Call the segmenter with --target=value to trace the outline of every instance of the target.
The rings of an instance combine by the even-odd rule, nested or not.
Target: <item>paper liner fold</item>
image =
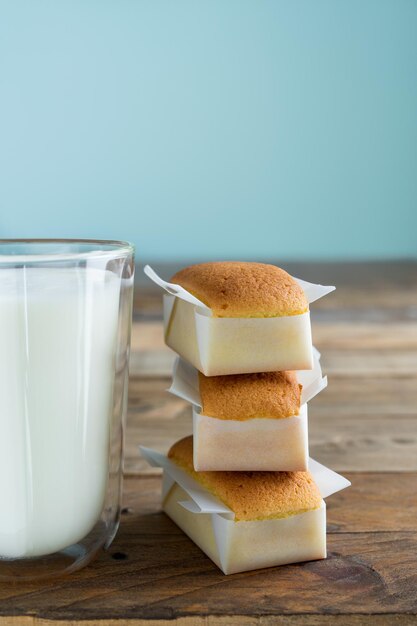
[[[210,313],[211,313],[211,309],[208,307],[189,292],[179,285],[165,281],[147,264],[144,268],[144,273],[156,284],[167,292],[168,294],[176,296],[181,299],[194,305],[200,307]]]
[[[188,302],[194,304],[211,313],[211,309],[186,290],[179,285],[165,281],[147,264],[144,268],[144,273],[155,283],[168,293]],[[292,277],[300,286],[303,290],[307,299],[310,304],[330,293],[335,290],[335,286],[325,286],[308,282],[294,277]]]
[[[177,357],[174,363],[172,383],[168,391],[174,395],[183,399],[197,407],[202,408],[202,404],[199,389],[198,370],[181,357]],[[303,386],[301,398],[301,405],[308,402],[327,386],[327,377],[323,377],[320,362],[320,354],[318,350],[313,347],[313,370],[301,370],[296,372],[298,381]]]
[[[197,508],[192,512],[207,513],[214,513],[225,514],[234,518],[234,513],[226,506],[219,501],[216,497],[211,494],[198,483],[186,472],[180,468],[163,454],[148,448],[140,446],[140,450],[143,456],[151,466],[160,467],[170,476],[173,481],[177,482],[192,500]]]
[[[142,454],[149,463],[163,468],[163,509],[175,522],[214,562],[226,575],[243,571],[326,557],[326,506],[323,499],[319,508],[283,518],[236,522],[234,512],[218,500],[201,485],[164,455],[147,448],[140,447]],[[350,485],[349,481],[314,460],[310,460],[310,468],[321,495],[324,498]]]
[[[144,270],[147,276],[164,290],[164,324],[166,344],[207,376],[286,370],[304,370],[311,369],[313,364],[310,316],[309,311],[295,315],[268,317],[215,317],[211,309],[181,286],[164,281],[147,265]],[[318,285],[297,279],[305,291],[308,301],[312,302],[332,291],[335,287]]]
[[[232,510],[222,503],[213,495],[209,492],[186,472],[180,468],[163,454],[149,448],[140,446],[140,451],[149,464],[155,467],[160,467],[170,476],[172,480],[178,483],[191,499],[197,507],[193,512],[204,513],[215,513],[226,515],[228,519],[234,519],[234,514]],[[311,473],[323,499],[351,485],[350,481],[311,458],[309,460],[309,470]]]

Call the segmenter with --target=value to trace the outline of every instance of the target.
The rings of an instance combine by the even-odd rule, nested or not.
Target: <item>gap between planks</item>
[[[417,615],[396,613],[380,615],[365,613],[349,614],[341,612],[333,615],[310,614],[304,615],[290,614],[269,616],[265,615],[250,617],[243,615],[230,615],[220,616],[212,615],[202,616],[196,615],[165,620],[155,619],[138,619],[133,617],[118,619],[66,620],[52,620],[39,618],[35,616],[14,616],[0,617],[0,626],[417,626]]]

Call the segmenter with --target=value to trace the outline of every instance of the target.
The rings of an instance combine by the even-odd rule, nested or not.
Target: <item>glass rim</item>
[[[135,253],[135,247],[133,243],[122,240],[60,238],[12,238],[10,239],[0,239],[0,266],[5,265],[27,263],[70,261],[74,261],[103,258],[113,259],[126,257]],[[71,246],[84,245],[94,247],[95,249],[84,251],[74,250],[73,252],[66,250],[65,251],[43,252],[36,253],[31,252],[20,254],[4,254],[1,250],[2,246],[21,245],[33,246],[64,245]],[[110,249],[104,249],[107,245]]]

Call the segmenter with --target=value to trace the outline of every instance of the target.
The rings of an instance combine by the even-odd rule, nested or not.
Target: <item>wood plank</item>
[[[319,263],[315,262],[285,263],[278,260],[275,264],[282,265],[292,274],[314,282],[336,285],[337,290],[328,297],[322,299],[312,305],[313,316],[315,320],[327,321],[336,319],[350,321],[392,322],[396,320],[417,321],[416,295],[417,291],[417,264],[415,260],[396,262],[351,262]],[[152,284],[138,267],[136,276],[135,307],[136,315],[142,319],[155,319],[161,316],[161,291]],[[170,277],[182,264],[161,264],[155,263],[163,277]]]
[[[328,349],[322,355],[322,364],[323,370],[331,376],[379,376],[389,380],[400,377],[407,376],[417,376],[417,351],[381,350],[368,350],[347,352],[347,350],[332,350]]]
[[[181,626],[399,626],[417,625],[417,494],[417,261],[397,263],[287,264],[291,274],[324,284],[337,284],[336,292],[312,305],[313,339],[323,355],[322,365],[329,378],[329,387],[309,405],[311,452],[317,459],[346,474],[353,486],[327,499],[329,559],[225,577],[177,527],[160,512],[160,477],[138,455],[139,442],[165,451],[174,440],[191,432],[191,412],[186,403],[166,393],[174,356],[163,344],[161,293],[141,276],[135,295],[135,323],[133,327],[126,460],[127,472],[121,529],[113,545],[85,570],[49,583],[4,584],[0,585],[0,626],[46,626],[50,624],[96,626],[140,625],[164,626],[175,623]],[[183,264],[160,266],[161,274],[167,278]]]
[[[389,386],[382,378],[347,377],[333,378],[329,376],[329,386],[310,403],[309,407],[320,407],[320,413],[333,414],[335,409],[342,415],[356,413],[372,413],[378,415],[385,413],[417,414],[416,378],[411,376],[393,379]],[[129,387],[129,405],[132,410],[138,408],[142,411],[142,403],[149,407],[154,401],[158,403],[171,400],[176,398],[166,391],[170,384],[170,378],[155,378],[131,377]]]
[[[318,416],[309,419],[309,430],[310,456],[337,471],[394,471],[401,472],[417,470],[417,417],[394,415],[385,415],[378,418],[358,415],[350,418],[341,418]]]
[[[208,559],[166,516],[159,512],[158,479],[134,478],[126,480],[125,504],[131,508],[122,518],[121,530],[109,551],[101,553],[97,560],[83,571],[49,583],[2,584],[0,588],[0,624],[13,623],[39,625],[39,620],[73,621],[88,620],[94,625],[117,619],[135,624],[134,620],[158,620],[186,624],[183,620],[189,618],[189,624],[221,624],[220,618],[229,620],[222,624],[251,624],[242,620],[242,616],[260,625],[276,623],[276,615],[291,617],[293,624],[315,625],[312,616],[345,616],[349,619],[338,623],[355,624],[354,618],[367,619],[376,615],[393,619],[417,615],[417,572],[415,557],[417,547],[415,486],[417,474],[405,475],[406,481],[399,480],[397,475],[356,474],[350,477],[354,481],[351,489],[329,498],[328,512],[329,532],[328,537],[329,559],[244,573],[226,577]],[[6,622],[5,617],[27,615],[26,622]],[[271,616],[272,621],[260,621],[261,616]],[[356,624],[378,622],[356,620]]]
[[[324,284],[338,284],[344,287],[352,286],[364,289],[368,294],[370,290],[396,288],[417,288],[417,259],[392,259],[369,261],[336,260],[332,261],[290,261],[278,258],[267,260],[259,258],[250,260],[272,263],[282,267],[292,275],[311,282],[320,282]],[[166,262],[160,262],[153,260],[149,260],[142,263],[138,262],[136,266],[135,282],[139,289],[157,289],[149,278],[144,274],[143,269],[145,262],[150,264],[157,273],[167,280],[181,268],[201,261],[196,259],[191,261],[181,260]]]
[[[417,349],[417,322],[390,323],[388,327],[386,323],[346,322],[340,322],[333,320],[326,323],[313,323],[313,332],[314,342],[320,350],[326,352],[327,349],[345,350],[350,353],[358,350],[362,353],[366,350],[387,349],[408,351]]]
[[[388,379],[406,376],[417,376],[417,350],[368,350],[349,352],[345,350],[333,350],[329,348],[322,354],[322,368],[329,376],[380,376]],[[167,348],[161,348],[161,350],[146,350],[132,353],[130,363],[131,376],[156,377],[170,378],[175,358],[175,354]],[[322,348],[318,345],[318,350]]]
[[[332,378],[327,389],[316,397],[309,405],[310,454],[314,458],[338,471],[417,471],[417,380],[413,378],[394,378],[388,385],[384,379],[341,378]],[[192,432],[191,408],[186,402],[166,392],[168,381],[164,379],[149,381],[134,378],[131,382],[128,422],[127,427],[125,471],[130,474],[142,473],[155,474],[160,470],[150,467],[139,457],[138,446],[143,445],[165,452],[174,441]]]
[[[351,615],[341,614],[317,615],[311,614],[297,615],[287,613],[283,615],[263,615],[255,616],[233,615],[210,615],[200,616],[196,615],[180,617],[173,619],[152,620],[130,617],[123,619],[109,619],[105,618],[82,620],[67,620],[55,619],[51,622],[50,620],[31,616],[10,616],[0,617],[0,626],[62,626],[170,626],[174,625],[179,626],[415,626],[417,622],[417,616],[412,614],[394,614],[390,613],[377,615],[360,613]]]
[[[409,351],[417,348],[417,323],[412,322],[394,323],[389,325],[381,323],[349,322],[339,322],[334,319],[325,323],[313,324],[314,344],[321,350],[330,349],[347,350],[349,353],[358,349],[362,352],[369,349],[393,349]],[[132,330],[132,352],[164,349],[163,326],[161,320],[151,322],[134,322]]]
[[[351,471],[355,472],[370,471],[380,472],[389,471],[417,471],[417,418],[408,416],[393,416],[387,415],[379,418],[357,415],[346,420],[320,416],[310,419],[309,425],[310,439],[310,456],[337,471]],[[157,474],[160,470],[151,467],[139,456],[138,449],[140,444],[165,453],[173,442],[192,433],[192,423],[190,410],[186,409],[179,413],[174,423],[170,420],[160,420],[156,429],[156,419],[144,420],[137,426],[130,426],[126,453],[125,470],[127,474]]]
[[[313,341],[322,354],[322,365],[328,375],[341,376],[374,376],[393,377],[417,375],[417,324],[398,324],[392,328],[385,325],[353,324],[313,325]],[[158,322],[154,323],[135,323],[133,329],[130,369],[132,376],[145,376],[150,377],[161,376],[170,377],[175,355],[169,348],[164,345],[162,324]]]
[[[417,484],[417,472],[400,473],[384,472],[380,473],[368,472],[353,473],[345,471],[344,475],[353,483],[350,487],[337,493],[327,499],[327,511],[328,533],[387,532],[392,531],[411,532],[416,531],[417,508],[416,488]],[[160,476],[139,477],[126,477],[124,491],[124,505],[127,509],[122,517],[123,524],[132,522],[132,517],[160,512],[160,502],[161,480]]]
[[[310,410],[314,411],[319,410],[320,415],[334,415],[347,416],[359,414],[380,416],[384,414],[394,415],[399,414],[417,416],[417,378],[412,376],[393,378],[388,385],[384,378],[355,376],[334,377],[330,374],[328,387],[311,401],[309,405]]]

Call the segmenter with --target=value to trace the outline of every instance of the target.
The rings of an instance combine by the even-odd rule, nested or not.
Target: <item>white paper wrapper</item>
[[[248,420],[228,420],[207,416],[201,413],[202,404],[199,391],[198,370],[179,357],[174,364],[173,381],[169,391],[191,403],[193,408],[194,468],[198,471],[292,471],[308,469],[308,431],[307,402],[323,389],[327,384],[327,378],[322,376],[319,352],[313,347],[313,370],[297,372],[298,381],[303,385],[302,402],[299,415],[277,419],[255,418]]]
[[[219,318],[212,316],[212,310],[180,286],[164,281],[147,265],[144,270],[148,277],[166,291],[164,298],[164,311],[165,341],[170,347],[207,376],[283,370],[307,370],[312,368],[311,328],[309,312],[300,315],[266,318]],[[333,286],[326,287],[295,279],[303,289],[310,303],[335,290]]]
[[[326,526],[325,506],[324,501],[319,509],[281,519],[238,522],[234,521],[234,513],[164,455],[146,448],[141,448],[142,455],[151,465],[160,467],[164,470],[163,493],[163,507],[165,511],[216,564],[226,574],[277,565],[321,558],[325,558],[326,554],[325,530]],[[323,498],[351,485],[348,480],[311,459],[310,470]]]
[[[202,405],[199,390],[198,372],[196,368],[180,357],[175,360],[173,371],[172,383],[168,391],[201,409]],[[323,377],[320,362],[321,355],[317,349],[313,346],[312,352],[313,356],[313,367],[311,370],[297,371],[296,373],[298,382],[303,386],[302,392],[301,403],[304,404],[310,401],[321,391],[327,387],[327,376]]]
[[[307,404],[301,407],[299,415],[286,418],[275,419],[257,418],[243,421],[218,419],[202,415],[193,406],[193,460],[195,471],[302,471],[308,469],[308,427]]]

